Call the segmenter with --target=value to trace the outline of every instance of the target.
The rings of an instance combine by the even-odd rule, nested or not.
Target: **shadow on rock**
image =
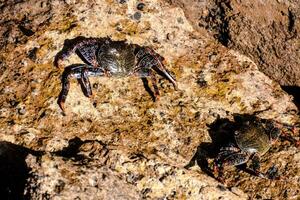
[[[274,137],[274,141],[278,138],[289,141],[292,145],[299,146],[300,142],[293,137],[289,132],[293,132],[296,127],[295,125],[284,124],[280,124],[276,122],[271,120],[258,118],[255,114],[233,114],[234,121],[230,121],[225,118],[223,119],[219,118],[214,122],[212,124],[208,125],[209,129],[209,133],[212,140],[211,143],[204,142],[199,145],[196,152],[194,156],[190,162],[186,167],[194,166],[196,162],[202,170],[202,171],[213,177],[212,168],[209,164],[207,160],[209,158],[215,159],[218,155],[222,147],[230,147],[234,146],[240,148],[236,142],[235,132],[239,130],[243,130],[246,128],[256,127],[260,127],[263,129],[255,129],[258,134],[254,136],[258,136],[261,134],[268,134],[269,137]],[[272,143],[272,138],[268,138],[270,139],[268,141],[258,140],[259,142],[255,143],[256,140],[250,141],[249,145],[255,144],[252,148],[257,148],[256,144],[260,148],[265,148],[264,144],[268,147],[268,142]],[[236,166],[237,168],[246,172],[253,175],[259,175],[252,169],[248,169],[246,163],[242,164]],[[267,175],[272,179],[276,178],[276,167],[274,167],[269,169]],[[247,139],[238,141],[249,142],[249,138],[247,141],[248,134],[243,136]],[[262,144],[260,141],[266,142]],[[259,149],[255,149],[260,153]],[[257,125],[259,122],[260,126]]]
[[[300,87],[294,86],[281,86],[281,88],[289,94],[293,96],[294,99],[293,100],[298,109],[299,111],[300,109],[300,95],[299,90],[300,92]]]
[[[225,118],[224,119],[220,118],[216,118],[218,119],[212,123],[208,125],[209,129],[209,134],[212,140],[211,144],[207,142],[202,142],[197,148],[197,150],[194,156],[190,162],[186,167],[188,168],[192,166],[194,166],[196,161],[202,171],[213,177],[214,177],[210,168],[207,161],[207,158],[214,158],[216,157],[218,153],[220,148],[226,144],[230,143],[229,142],[234,140],[234,132],[236,129],[236,124],[233,122]]]
[[[74,137],[73,139],[69,140],[69,142],[68,146],[63,148],[62,150],[58,151],[52,153],[53,155],[63,157],[67,159],[73,159],[76,161],[88,161],[92,156],[89,154],[89,156],[82,154],[84,150],[80,149],[84,144],[90,144],[90,148],[88,151],[88,153],[90,153],[89,151],[93,151],[97,150],[94,148],[98,148],[99,152],[104,149],[106,150],[106,144],[103,143],[103,142],[96,140],[82,140],[78,137]],[[93,144],[93,143],[96,143],[100,146],[92,148]]]
[[[32,154],[36,156],[42,153],[25,148],[21,146],[10,143],[11,142],[0,141],[0,195],[1,199],[6,200],[6,199],[13,200],[30,199],[30,197],[24,194],[25,184],[26,186],[26,181],[29,176],[30,168],[28,168],[25,159],[28,154]]]

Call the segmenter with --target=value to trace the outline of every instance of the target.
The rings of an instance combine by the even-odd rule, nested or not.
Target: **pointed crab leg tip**
[[[259,172],[257,176],[264,179],[268,179],[269,178],[265,175],[261,173],[260,174]]]
[[[154,102],[159,101],[160,97],[159,95],[157,96],[155,96],[154,101],[156,101]]]
[[[177,92],[179,89],[178,84],[177,83],[173,83],[174,87],[174,88]]]
[[[175,88],[178,88],[177,85],[176,81],[173,77],[173,76],[168,73],[168,72],[164,70],[162,71],[168,80],[173,84]]]
[[[65,113],[65,109],[64,104],[63,102],[59,102],[58,104],[63,113]]]

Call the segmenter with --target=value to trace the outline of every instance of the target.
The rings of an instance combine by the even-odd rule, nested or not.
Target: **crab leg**
[[[88,70],[85,68],[84,68],[81,73],[81,75],[80,79],[78,79],[79,81],[84,94],[86,94],[84,95],[88,97],[92,96],[92,91],[90,82],[88,78]]]
[[[234,153],[230,155],[229,155],[223,159],[221,160],[222,164],[222,166],[237,166],[243,164],[249,160],[249,156],[247,154],[240,152],[242,153]],[[218,160],[217,161],[218,163]]]
[[[228,152],[228,154],[225,153],[216,159],[214,165],[214,171],[217,175],[217,179],[223,182],[223,174],[224,166],[237,166],[246,163],[249,159],[249,155],[241,152],[240,153],[234,152],[231,154]]]
[[[173,85],[176,91],[177,89],[178,91],[178,87],[176,82],[174,78],[164,69],[158,67],[160,71],[162,71],[163,74],[167,77],[170,82],[171,80],[171,82]],[[160,65],[162,66],[161,63]]]
[[[154,60],[155,65],[154,65],[160,72],[164,74],[167,79],[171,82],[176,90],[178,90],[178,87],[176,82],[174,78],[168,73],[166,68],[165,67],[162,62],[165,59],[159,55],[149,48],[145,49],[147,50],[150,55],[151,55]]]
[[[178,87],[176,82],[174,78],[165,70],[162,71],[166,77],[170,80],[173,85],[176,91],[177,89],[178,91]]]
[[[175,80],[167,71],[163,64],[156,58],[154,58],[156,62],[156,64],[154,66],[157,70],[161,72],[173,85],[176,91],[177,89],[178,91],[178,87],[177,84]]]
[[[158,71],[166,78],[171,82],[176,90],[178,90],[177,84],[174,78],[170,75],[165,67],[162,62],[164,59],[164,58],[149,48],[141,48],[137,54],[136,53],[138,60],[138,67],[136,68],[136,72],[137,71],[143,68],[149,68],[149,69],[153,67],[154,69],[154,70]]]
[[[90,83],[88,79],[89,76],[103,76],[104,72],[99,68],[94,68],[90,66],[83,64],[75,64],[77,65],[73,65],[66,67],[64,73],[63,71],[62,80],[62,89],[59,95],[58,100],[58,104],[63,111],[65,111],[64,106],[69,90],[70,86],[70,82],[69,80],[70,78],[74,78],[78,79],[80,83],[84,93],[89,98],[92,94]]]
[[[252,161],[252,168],[255,174],[258,176],[262,178],[266,178],[266,176],[262,173],[260,171],[260,158],[258,154],[253,154],[251,159]]]
[[[74,39],[66,41],[63,48],[55,57],[54,62],[54,66],[58,67],[60,66],[60,62],[75,52],[79,53],[79,56],[82,57],[86,64],[90,64],[94,66],[95,68],[96,53],[100,40],[95,38],[83,38],[79,37]]]

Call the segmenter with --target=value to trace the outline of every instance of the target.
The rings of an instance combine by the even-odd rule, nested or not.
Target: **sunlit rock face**
[[[300,42],[300,24],[299,20],[300,10],[299,2],[294,0],[288,0],[274,1],[270,0],[262,1],[250,1],[228,0],[224,1],[216,0],[201,1],[193,0],[165,0],[174,5],[180,6],[184,11],[188,20],[190,21],[194,28],[207,30],[213,37],[225,46],[229,48],[234,49],[250,57],[254,62],[258,64],[259,69],[269,77],[277,82],[282,86],[295,87],[299,89],[300,85]],[[290,91],[293,93],[299,98],[296,92]]]
[[[19,3],[10,1],[1,4],[1,45],[0,126],[1,130],[0,139],[12,148],[25,153],[20,159],[27,163],[24,167],[26,184],[20,186],[24,191],[24,195],[33,199],[47,198],[54,199],[134,199],[146,198],[151,199],[167,198],[172,199],[247,199],[247,193],[252,197],[250,190],[255,191],[260,195],[265,191],[266,198],[281,195],[295,196],[294,190],[283,191],[291,188],[295,188],[299,174],[298,160],[293,155],[299,151],[288,142],[278,144],[273,152],[265,156],[262,165],[262,170],[267,170],[273,162],[285,176],[292,180],[288,183],[278,182],[278,190],[272,193],[267,187],[270,183],[241,171],[230,170],[226,176],[230,183],[230,190],[223,186],[210,176],[209,171],[201,169],[195,155],[209,153],[199,147],[212,142],[209,125],[219,118],[231,120],[234,113],[257,113],[258,117],[276,120],[281,123],[294,124],[298,121],[297,110],[291,97],[281,90],[280,86],[260,72],[252,60],[217,43],[207,32],[194,29],[187,20],[182,9],[162,0],[143,1],[143,6],[136,0],[120,1],[113,0],[77,1],[29,1]],[[85,97],[77,81],[71,79],[71,87],[65,104],[66,112],[64,116],[57,103],[57,97],[61,89],[61,78],[64,68],[53,67],[54,56],[62,49],[65,42],[78,36],[89,37],[108,37],[114,40],[127,40],[127,42],[150,47],[165,58],[166,68],[175,76],[179,89],[175,91],[172,84],[157,74],[160,99],[154,102],[139,77],[131,76],[122,78],[106,77],[95,77],[90,79],[94,96],[90,98]],[[83,62],[74,54],[61,64],[65,66]],[[4,191],[7,196],[11,195],[12,187]],[[207,157],[209,169],[212,159]],[[151,79],[148,85],[153,92]],[[10,150],[4,155],[11,156]],[[263,186],[255,189],[257,185]]]

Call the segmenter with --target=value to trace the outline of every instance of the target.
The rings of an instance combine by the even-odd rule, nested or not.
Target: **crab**
[[[154,101],[159,98],[159,90],[157,85],[157,81],[155,76],[155,72],[159,74],[171,82],[176,90],[178,89],[175,78],[170,74],[163,64],[164,58],[154,51],[153,49],[135,44],[130,44],[125,41],[114,41],[109,38],[90,38],[78,37],[71,40],[67,40],[64,45],[64,48],[55,56],[54,65],[58,67],[62,66],[62,61],[68,57],[73,53],[75,53],[80,57],[83,62],[82,64],[74,64],[66,67],[62,75],[62,89],[58,98],[58,103],[63,112],[65,111],[64,104],[66,100],[70,86],[69,78],[74,78],[78,80],[85,96],[90,97],[93,95],[90,82],[88,77],[93,76],[124,77],[134,75],[141,77],[144,82],[147,81],[146,77],[150,77],[154,90]]]
[[[246,119],[242,119],[239,123],[239,127],[234,132],[234,143],[230,143],[220,148],[220,151],[214,161],[214,173],[217,174],[217,179],[224,183],[223,177],[223,173],[224,167],[229,166],[238,166],[246,163],[251,160],[252,164],[251,166],[254,173],[258,176],[264,178],[268,178],[264,174],[259,171],[260,167],[260,157],[268,152],[274,142],[277,140],[281,133],[280,126],[278,123],[270,120],[260,120],[257,118],[250,118]]]

